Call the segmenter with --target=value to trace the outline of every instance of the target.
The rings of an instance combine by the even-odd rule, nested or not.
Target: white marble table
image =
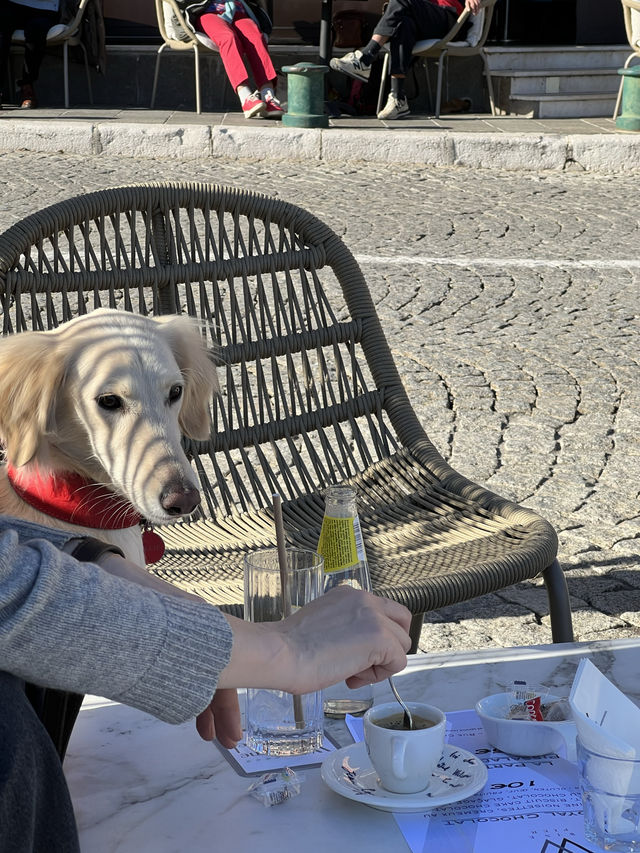
[[[138,711],[89,696],[75,726],[64,765],[76,810],[83,853],[200,853],[218,851],[249,853],[278,850],[324,853],[329,850],[391,853],[408,849],[392,815],[342,798],[323,785],[318,769],[305,770],[301,795],[288,802],[268,809],[245,793],[252,780],[237,774],[216,748],[199,740],[192,722],[174,728]],[[478,698],[505,689],[514,678],[522,678],[555,688],[554,692],[567,695],[579,660],[586,655],[623,691],[640,705],[640,639],[415,656],[396,682],[406,699],[430,701],[448,711],[472,708]],[[333,722],[330,731],[341,744],[351,742],[343,724]],[[385,685],[376,687],[376,702],[392,698]]]

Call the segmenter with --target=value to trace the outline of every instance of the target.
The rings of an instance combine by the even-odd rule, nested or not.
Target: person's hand
[[[218,689],[208,707],[196,717],[196,728],[201,738],[206,741],[217,739],[224,747],[232,749],[242,738],[241,717],[236,689]]]
[[[465,7],[469,9],[473,15],[478,13],[481,7],[481,0],[466,0]]]
[[[302,608],[285,620],[268,623],[253,623],[226,616],[232,628],[233,642],[230,662],[220,675],[219,685],[223,687],[249,687],[277,689],[297,694],[319,690],[344,680],[353,688],[383,680],[406,666],[406,655],[411,643],[408,632],[412,615],[401,604],[346,586],[334,589]]]
[[[291,686],[290,692],[301,693],[323,688],[343,680],[352,688],[381,681],[406,666],[406,654],[412,643],[408,634],[411,616],[407,609],[393,601],[344,586],[335,589],[304,607],[287,620],[277,623],[295,658],[294,675],[297,683]]]

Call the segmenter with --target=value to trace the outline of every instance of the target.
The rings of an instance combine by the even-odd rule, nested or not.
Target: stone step
[[[545,71],[535,71],[499,72],[492,76],[500,79],[501,90],[512,97],[516,95],[561,94],[573,94],[578,95],[584,92],[601,93],[605,96],[617,93],[620,78],[616,71],[604,69],[594,69],[587,71],[572,69],[553,72]]]
[[[564,68],[581,68],[588,69],[603,68],[616,69],[623,66],[630,52],[629,45],[590,45],[586,46],[542,46],[510,48],[506,47],[486,47],[490,70],[497,73],[504,70],[558,70]]]
[[[571,94],[512,95],[509,101],[509,113],[511,114],[543,119],[548,118],[595,117],[610,116],[613,112],[615,101],[615,93],[608,97],[600,92],[584,92],[577,95]]]

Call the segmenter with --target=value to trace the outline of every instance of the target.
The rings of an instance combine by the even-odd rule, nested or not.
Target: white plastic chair
[[[65,24],[61,23],[55,25],[48,31],[46,42],[47,47],[62,45],[63,49],[64,103],[67,110],[69,107],[68,46],[80,46],[83,52],[90,102],[93,106],[93,98],[87,52],[81,40],[80,35],[82,20],[89,0],[80,0],[75,17],[69,22]],[[25,35],[23,30],[15,30],[12,36],[12,45],[25,47]]]
[[[163,52],[167,48],[180,51],[189,50],[194,50],[194,61],[196,100],[196,113],[201,114],[201,92],[200,85],[199,52],[201,48],[212,51],[218,52],[217,46],[206,34],[199,32],[195,33],[186,23],[183,13],[174,0],[155,0],[158,26],[164,42],[158,50],[155,69],[150,108],[153,109],[155,102],[161,57]]]
[[[417,42],[411,54],[426,59],[438,59],[438,72],[434,117],[439,118],[442,95],[443,72],[445,58],[452,56],[463,56],[480,55],[483,62],[492,115],[496,115],[495,102],[491,74],[484,46],[489,30],[496,0],[482,0],[481,7],[476,16],[471,16],[473,20],[464,40],[455,40],[456,36],[472,13],[468,9],[464,9],[453,27],[443,38],[422,40]],[[389,75],[390,54],[385,50],[377,108],[377,112],[381,111],[383,105],[386,82]],[[638,0],[629,0],[630,3]]]
[[[623,9],[625,27],[629,44],[632,47],[633,51],[628,57],[624,65],[626,70],[634,59],[640,59],[640,0],[621,0]],[[624,76],[621,76],[619,88],[613,115],[614,122],[620,110],[622,97],[624,80]]]

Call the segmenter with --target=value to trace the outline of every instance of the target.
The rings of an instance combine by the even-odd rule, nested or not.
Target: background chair
[[[416,648],[424,613],[542,575],[548,591],[553,641],[573,640],[566,580],[556,557],[557,537],[550,524],[530,510],[502,498],[458,474],[441,457],[422,428],[406,394],[360,268],[340,238],[312,214],[286,202],[246,191],[193,183],[143,185],[106,190],[70,199],[27,217],[0,236],[0,293],[4,334],[46,328],[103,304],[148,314],[182,312],[201,318],[219,370],[222,392],[212,403],[210,440],[184,443],[200,479],[204,503],[194,518],[162,529],[168,552],[153,570],[172,583],[196,592],[236,615],[242,615],[244,553],[276,544],[271,495],[281,493],[288,543],[316,549],[324,510],[323,490],[342,481],[355,485],[374,591],[403,603],[413,612],[412,637]]]
[[[80,0],[77,11],[73,19],[66,24],[60,23],[53,26],[47,34],[47,47],[62,45],[63,49],[63,64],[64,98],[65,108],[68,109],[70,104],[69,95],[68,52],[69,47],[79,46],[83,53],[90,102],[93,106],[93,98],[87,51],[81,39],[81,33],[82,21],[88,5],[91,0]],[[12,37],[12,46],[24,47],[25,41],[25,35],[23,30],[15,30]]]
[[[193,50],[194,54],[194,66],[196,97],[196,113],[201,114],[201,96],[199,58],[201,49],[218,52],[215,43],[203,33],[194,33],[187,24],[183,13],[174,0],[155,0],[157,20],[159,29],[164,43],[158,48],[150,106],[152,110],[155,103],[161,58],[163,51],[167,48],[180,51]]]
[[[640,0],[621,0],[622,4],[626,32],[629,44],[633,51],[628,57],[623,67],[628,68],[633,59],[640,59]],[[620,109],[623,91],[624,77],[621,77],[619,88],[613,115],[614,122]]]
[[[422,58],[426,61],[433,59],[438,59],[438,70],[434,116],[439,119],[441,106],[444,64],[446,59],[451,56],[471,56],[478,55],[482,58],[487,85],[492,116],[496,114],[494,94],[490,69],[487,56],[484,47],[489,31],[496,0],[482,0],[481,7],[476,16],[471,16],[468,9],[464,9],[449,33],[441,39],[427,39],[417,42],[412,51],[413,56]],[[390,54],[385,50],[377,108],[377,112],[381,112],[384,102],[385,89],[389,75]],[[474,19],[463,41],[454,40],[470,16]],[[427,69],[427,82],[429,81]]]

